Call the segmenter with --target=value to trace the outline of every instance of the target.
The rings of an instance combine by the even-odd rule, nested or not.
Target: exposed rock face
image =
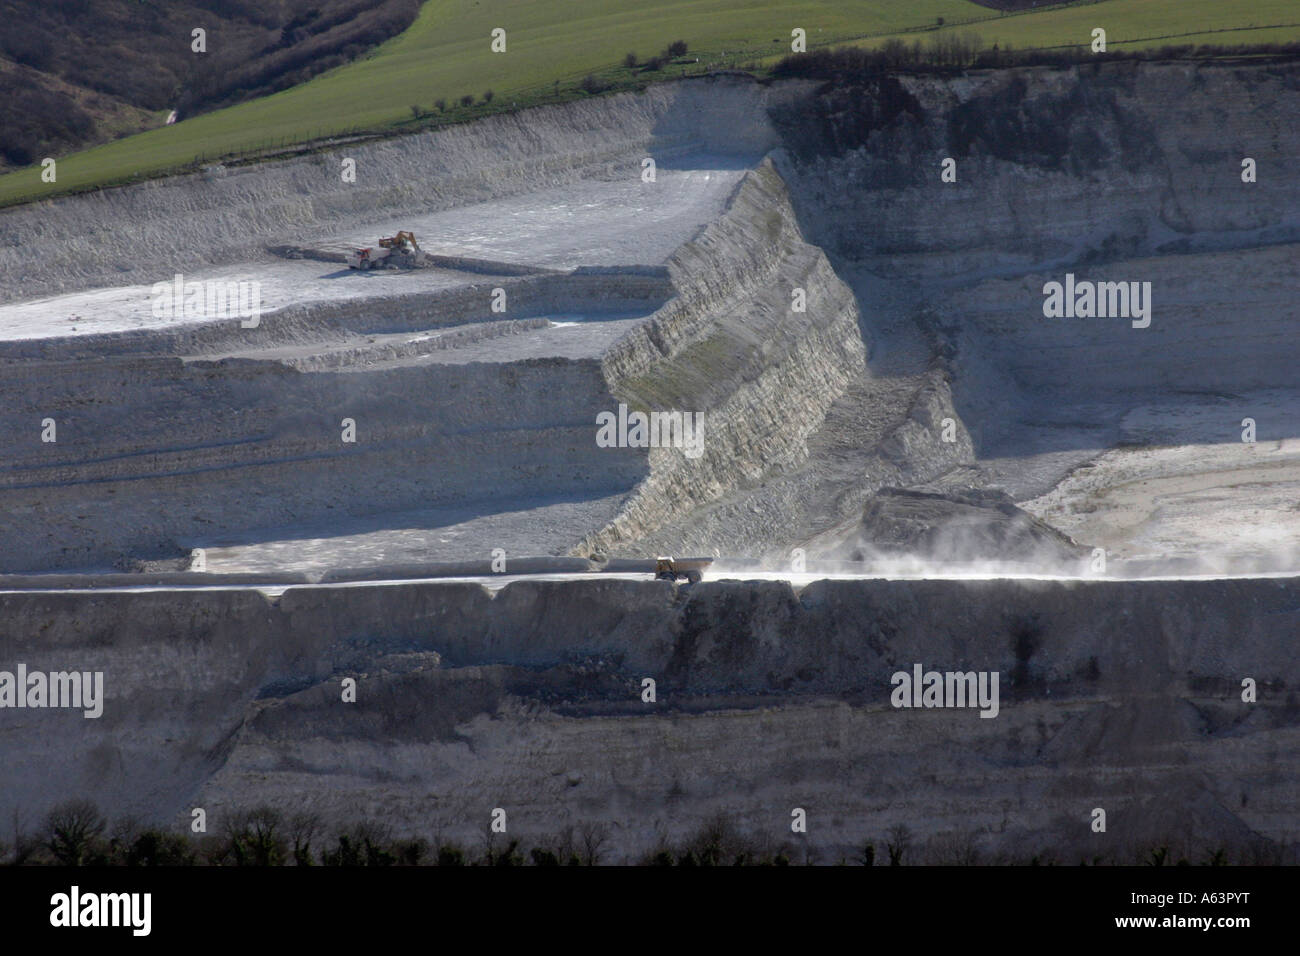
[[[1243,157],[1255,158],[1259,169],[1283,168],[1300,147],[1300,133],[1289,117],[1300,83],[1300,68],[1293,64],[1255,68],[1206,64],[1121,62],[1066,69],[1040,68],[977,72],[955,79],[905,76],[871,88],[840,87],[826,91],[812,104],[774,110],[789,156],[780,165],[793,190],[809,239],[837,258],[873,260],[879,270],[901,276],[954,278],[1182,252],[1230,245],[1251,246],[1300,240],[1300,186],[1292,176],[1263,176],[1249,185],[1241,180]],[[956,183],[940,182],[940,160],[957,159]]]
[[[1,493],[12,516],[51,510],[37,544],[3,548],[9,570],[99,566],[212,544],[223,535],[330,522],[340,499],[349,518],[439,505],[503,479],[501,498],[607,500],[546,540],[545,551],[691,551],[776,555],[854,517],[878,488],[932,483],[980,458],[1053,454],[1049,464],[964,474],[964,484],[999,484],[1024,501],[1118,437],[1117,423],[1155,389],[1249,392],[1293,383],[1295,304],[1284,291],[1300,223],[1294,180],[1275,174],[1300,147],[1290,115],[1300,76],[1295,66],[1235,67],[1127,62],[1063,70],[1031,69],[883,80],[861,89],[711,80],[556,107],[358,149],[364,181],[342,184],[326,156],[133,187],[0,213],[0,299],[103,283],[146,282],[172,270],[246,263],[250,248],[306,248],[361,224],[569,184],[636,178],[646,154],[666,168],[710,149],[746,166],[771,149],[775,159],[746,173],[724,211],[662,265],[540,274],[525,261],[486,266],[522,273],[483,278],[484,260],[446,255],[447,289],[286,308],[267,316],[254,339],[233,322],[3,343],[0,383],[13,424],[55,418],[69,443],[17,445]],[[674,449],[585,449],[596,414],[618,405],[705,413],[705,456],[691,461]],[[1154,314],[1150,328],[1133,329],[1126,320],[1046,320],[1041,288],[1069,271],[1098,280],[1151,282]],[[484,403],[459,387],[453,354],[486,365],[512,397]],[[557,311],[600,317],[576,354],[537,334]],[[224,501],[243,482],[263,503],[216,521],[195,504]],[[560,396],[531,398],[529,362],[556,363]],[[333,439],[344,417],[358,421],[370,443],[344,449]],[[390,481],[399,448],[410,447],[419,479]],[[145,257],[129,256],[111,232],[127,217]],[[1257,183],[1241,183],[1239,153],[1248,150],[1262,172]],[[345,451],[358,478],[352,485],[328,475]],[[940,183],[936,156],[958,160],[957,182]],[[467,552],[437,558],[476,558],[490,542],[466,533]],[[488,308],[497,287],[513,304],[504,320]],[[264,382],[287,394],[284,410],[266,407]],[[222,407],[221,422],[205,422],[208,384]],[[924,339],[905,362],[894,359],[899,338]],[[121,363],[81,374],[86,355]],[[159,513],[141,516],[120,502],[130,497]],[[1232,105],[1209,127],[1207,103]],[[943,421],[953,421],[957,441],[939,440]],[[793,311],[794,290],[803,290],[809,310]],[[175,408],[168,423],[156,420],[160,403]]]
[[[902,299],[900,310],[922,326],[948,375],[952,420],[965,425],[974,453],[940,473],[882,484],[999,487],[1047,521],[1144,568],[1289,570],[1295,567],[1296,518],[1283,501],[1294,498],[1300,468],[1294,423],[1297,303],[1292,292],[1300,246],[1300,182],[1288,174],[1242,181],[1247,158],[1258,170],[1288,168],[1300,142],[1292,115],[1300,90],[1300,65],[1249,66],[1184,63],[1105,63],[1079,68],[974,72],[960,78],[898,77],[863,87],[827,87],[801,107],[773,110],[786,149],[776,154],[808,240],[821,246],[863,302]],[[1146,290],[1148,316],[1052,317],[1045,313],[1047,286],[1071,278],[1083,283],[1120,283]],[[1267,455],[1242,440],[1242,427],[1264,420],[1272,424]],[[1087,476],[1087,493],[1067,499],[1051,490],[1068,476]],[[956,182],[941,181],[941,161],[956,160]],[[890,339],[870,326],[865,333],[876,349]],[[892,311],[863,309],[882,325]]]
[[[14,397],[5,410],[16,422],[53,416],[63,427],[64,444],[31,448],[7,479],[8,529],[0,522],[0,538],[26,536],[32,513],[42,511],[44,537],[20,553],[6,551],[5,571],[104,566],[132,554],[154,556],[213,535],[322,519],[337,504],[339,518],[494,498],[502,501],[633,493],[612,525],[593,534],[584,548],[637,540],[667,520],[806,455],[805,441],[846,386],[863,374],[864,351],[853,297],[818,251],[801,242],[781,179],[766,162],[746,177],[725,216],[660,269],[601,269],[497,281],[513,303],[509,320],[493,323],[489,287],[274,313],[252,349],[235,322],[152,333],[117,333],[84,340],[12,342],[0,382]],[[704,455],[693,460],[680,449],[597,448],[596,415],[619,404],[704,413]],[[589,335],[582,353],[513,357],[511,342],[467,365],[468,345],[548,324],[536,315],[572,313],[613,317],[605,337]],[[338,441],[345,418],[365,432],[353,448]],[[805,313],[791,311],[791,291],[798,287],[814,305]],[[73,375],[92,348],[112,355]],[[669,299],[641,326],[622,318],[657,306]],[[100,503],[86,502],[90,482]]]
[[[869,262],[873,275],[930,283],[934,328],[948,343],[960,416],[990,440],[1020,430],[1015,439],[1025,445],[1023,425],[1082,407],[1100,426],[1111,414],[1092,410],[1109,401],[1130,408],[1136,392],[1272,389],[1294,381],[1296,303],[1279,286],[1292,273],[1300,234],[1300,183],[1288,175],[1242,182],[1242,160],[1248,156],[1261,168],[1284,168],[1300,148],[1300,134],[1290,117],[1300,86],[1300,67],[1293,65],[1254,69],[1185,64],[1116,63],[1094,68],[995,71],[953,80],[902,78],[876,93],[898,104],[892,112],[860,102],[854,89],[828,91],[817,109],[779,113],[791,152],[780,161],[809,237],[838,261]],[[1089,281],[1150,282],[1152,302],[1151,326],[1135,329],[1126,318],[1047,319],[1043,311],[1045,282],[1064,282],[1067,272]],[[939,182],[939,158],[957,159],[957,182]]]
[[[656,528],[769,473],[797,466],[807,457],[806,438],[821,425],[832,403],[864,374],[865,350],[858,327],[859,315],[851,292],[837,277],[822,253],[802,242],[782,180],[767,160],[745,179],[727,214],[674,256],[669,265],[682,294],[645,324],[632,331],[604,360],[615,394],[637,406],[704,411],[705,453],[695,461],[673,448],[651,453],[651,476],[637,490],[613,524],[583,541],[580,552],[634,550]],[[791,302],[797,289],[809,304],[806,311],[795,311]]]
[[[1,598],[0,660],[46,670],[104,670],[107,701],[98,720],[65,711],[4,709],[7,785],[0,794],[0,814],[31,817],[70,794],[91,796],[106,808],[162,822],[187,821],[189,807],[205,806],[210,824],[238,808],[261,803],[319,811],[332,826],[380,817],[397,832],[473,843],[493,807],[507,807],[514,836],[540,840],[570,824],[602,821],[612,829],[607,859],[638,858],[665,835],[680,839],[719,810],[757,838],[788,842],[790,807],[805,807],[812,822],[806,843],[830,863],[902,823],[918,837],[958,833],[988,859],[1050,853],[1062,863],[1100,854],[1119,861],[1171,835],[1195,858],[1222,843],[1236,862],[1294,840],[1298,716],[1288,690],[1300,677],[1290,640],[1300,622],[1296,579],[1174,582],[824,581],[795,592],[786,582],[718,581],[684,588],[593,577],[589,582],[513,582],[495,594],[471,583],[297,588],[272,601],[254,592],[5,594]],[[940,671],[999,671],[999,716],[984,720],[975,709],[908,709],[891,707],[891,675],[917,665]],[[1089,812],[1106,806],[1112,829],[1104,845],[1090,844]],[[1239,674],[1258,681],[1259,703],[1242,703]],[[343,677],[359,681],[356,704],[340,702]],[[641,701],[643,678],[657,680],[657,703]],[[1157,792],[1166,812],[1150,812]]]
[[[610,404],[598,359],[557,358],[482,366],[444,362],[393,366],[364,376],[294,369],[272,361],[236,360],[185,363],[176,358],[141,358],[78,364],[59,378],[50,364],[0,372],[14,403],[2,413],[10,427],[48,416],[59,422],[59,442],[23,454],[4,480],[0,539],[11,542],[0,562],[6,571],[110,566],[123,555],[157,556],[221,535],[333,515],[337,519],[440,504],[481,502],[487,494],[520,501],[546,495],[588,496],[632,487],[645,472],[644,456],[634,450],[597,448],[592,438],[596,414]],[[356,426],[357,443],[342,441],[349,420]],[[447,468],[447,462],[473,462],[473,468]]]
[[[501,322],[489,309],[491,286],[365,303],[301,309],[266,317],[255,349],[236,321],[178,328],[166,333],[122,333],[81,340],[4,343],[14,360],[0,364],[1,421],[16,434],[49,417],[57,423],[56,443],[22,443],[0,485],[0,539],[26,544],[5,549],[0,566],[9,571],[109,566],[129,557],[154,558],[228,534],[441,505],[626,493],[647,471],[643,450],[597,448],[593,440],[595,416],[613,402],[600,365],[601,349],[632,324],[628,317],[653,311],[672,291],[663,271],[526,277],[497,281],[513,298],[513,312]],[[594,316],[597,335],[579,350],[533,354],[513,344],[550,325],[544,316],[568,311]],[[356,442],[343,442],[345,419],[355,423]]]
[[[660,265],[604,266],[491,278],[459,272],[437,291],[294,306],[271,313],[251,332],[231,320],[0,344],[0,382],[13,423],[54,418],[63,441],[26,445],[0,487],[9,521],[0,523],[0,541],[27,537],[24,550],[5,549],[0,569],[11,571],[119,566],[260,534],[303,537],[289,528],[461,505],[487,515],[517,502],[625,499],[608,521],[594,504],[564,549],[628,549],[664,523],[807,457],[806,441],[850,384],[862,378],[865,354],[854,297],[819,251],[803,241],[781,177],[766,160],[743,176],[722,215]],[[669,167],[690,152],[718,148],[742,163],[776,143],[764,104],[796,94],[724,81],[615,98],[607,111],[539,111],[529,126],[535,163],[521,170],[493,143],[522,133],[511,123],[438,132],[411,144],[368,147],[362,160],[378,171],[361,192],[376,203],[368,216],[423,209],[598,175],[605,160],[634,171],[642,149]],[[357,215],[351,186],[321,183],[318,161],[302,159],[256,181],[239,175],[182,184],[200,224],[187,243],[187,264],[228,262],[255,239],[272,246],[297,216],[305,233],[319,233]],[[597,415],[619,406],[703,414],[704,455],[688,458],[681,448],[599,448],[595,442]],[[172,182],[47,209],[49,231],[67,230],[74,209],[94,223],[103,205],[128,208],[144,234],[172,249],[175,210],[153,202],[159,189],[182,195]],[[77,269],[57,270],[71,286],[104,277],[112,262],[102,247]],[[582,332],[560,340],[549,329],[549,317],[581,316]],[[460,153],[483,147],[478,178],[454,167]],[[501,542],[474,537],[455,558],[477,557]],[[230,212],[255,205],[238,223],[246,238],[230,246]],[[0,228],[19,233],[31,212],[0,215]],[[28,293],[41,287],[43,272],[14,277]],[[443,256],[444,267],[481,269],[483,262]],[[303,190],[314,198],[308,209],[285,195]],[[339,441],[346,421],[355,422],[356,442]],[[33,544],[26,533],[38,513],[42,532]],[[510,306],[502,315],[493,304],[497,291]],[[415,200],[406,177],[426,188]],[[40,268],[58,264],[62,246]],[[796,289],[808,307],[792,306]]]
[[[956,78],[902,77],[855,87],[829,87],[768,107],[783,147],[774,153],[806,239],[821,247],[857,295],[869,352],[866,377],[847,389],[804,459],[750,478],[743,487],[640,538],[646,550],[752,553],[785,563],[792,549],[857,516],[873,492],[890,485],[993,484],[1023,501],[1041,493],[1120,436],[1120,421],[1172,391],[1239,395],[1215,441],[1232,441],[1241,418],[1265,414],[1257,390],[1283,388],[1298,357],[1291,330],[1300,317],[1285,287],[1300,237],[1300,188],[1290,176],[1244,184],[1241,161],[1247,154],[1262,168],[1284,168],[1300,145],[1290,116],[1300,84],[1295,65],[1251,69],[1210,65],[1120,63],[1081,68],[990,71]],[[1089,282],[1150,283],[1151,324],[1135,329],[1129,318],[1049,320],[1043,313],[1045,283],[1065,280],[1068,271]],[[893,357],[919,328],[929,355],[901,363]],[[1097,527],[1109,551],[1159,560]],[[1253,556],[1246,566],[1289,568],[1286,556]],[[940,181],[942,158],[957,159],[957,182]],[[956,427],[955,442],[939,439],[945,419]],[[869,405],[875,421],[865,428],[858,410]],[[1187,546],[1191,553],[1213,549],[1209,539]]]

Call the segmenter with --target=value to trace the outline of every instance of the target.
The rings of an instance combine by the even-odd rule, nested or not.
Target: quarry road
[[[622,581],[643,582],[654,579],[648,572],[563,572],[467,576],[400,578],[312,583],[200,584],[123,585],[37,588],[33,587],[0,588],[0,594],[124,594],[255,591],[275,599],[290,590],[305,591],[387,587],[434,584],[460,585],[477,584],[494,593],[515,582],[558,583]],[[714,572],[705,576],[703,584],[720,582],[767,583],[788,583],[797,591],[819,581],[991,581],[996,580],[1100,583],[1118,581],[1152,582],[1283,579],[1300,577],[1294,571],[1235,575],[1203,574],[1122,576],[1118,575],[1088,577],[1064,574],[1001,573],[994,571],[951,572],[934,574],[908,573],[849,573],[752,571],[741,573]],[[692,587],[683,581],[677,587]]]
[[[218,268],[196,269],[183,273],[185,281],[221,284],[258,281],[261,305],[264,315],[288,306],[365,299],[386,295],[437,292],[468,284],[472,276],[449,270],[434,268],[408,271],[386,270],[362,274],[346,268],[311,260],[285,261],[268,256],[259,260]],[[174,282],[174,276],[159,274],[148,284],[123,285],[30,300],[0,306],[0,340],[42,338],[153,329],[164,330],[180,323],[210,321],[206,319],[154,315],[154,284]]]
[[[268,584],[180,584],[129,586],[0,589],[0,593],[153,593],[207,591],[258,591],[275,598],[289,589],[333,589],[422,584],[455,584],[478,583],[491,590],[498,590],[511,583],[528,580],[553,582],[601,579],[616,579],[634,581],[644,581],[652,577],[649,573],[610,573],[575,572],[449,577],[400,578],[303,584],[297,583],[280,585]]]

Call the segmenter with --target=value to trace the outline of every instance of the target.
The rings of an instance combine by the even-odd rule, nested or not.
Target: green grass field
[[[943,31],[976,32],[987,42],[1024,49],[1089,43],[1092,27],[1105,26],[1110,44],[1119,48],[1189,42],[1224,44],[1295,40],[1300,28],[1241,30],[1300,22],[1297,0],[1114,0],[1006,16],[964,0],[796,0],[786,3],[754,0],[429,0],[411,28],[362,59],[283,92],[58,159],[57,183],[41,183],[39,166],[0,176],[0,205],[101,185],[125,182],[252,150],[309,141],[329,133],[390,128],[412,123],[412,104],[429,111],[439,97],[454,105],[461,96],[495,92],[492,106],[448,110],[448,121],[577,94],[576,81],[589,72],[628,85],[635,76],[618,65],[629,51],[647,59],[680,38],[703,63],[772,62],[789,51],[791,28],[804,27],[810,47],[846,42],[876,45],[893,35],[934,37],[937,18],[944,17]],[[490,33],[496,26],[507,30],[507,53],[490,51]],[[680,75],[682,65],[635,77],[648,81]]]
[[[1131,0],[1107,0],[1012,17],[1002,17],[953,28],[954,32],[974,32],[989,46],[996,43],[1003,47],[1034,48],[1089,44],[1093,27],[1106,28],[1108,46],[1123,49],[1191,44],[1229,45],[1293,41],[1300,38],[1300,4],[1293,0]],[[1266,29],[1280,24],[1292,24],[1285,28]]]

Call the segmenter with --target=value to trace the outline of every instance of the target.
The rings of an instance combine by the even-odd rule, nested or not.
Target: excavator
[[[416,268],[425,264],[425,255],[419,246],[412,231],[399,231],[394,237],[379,238],[378,248],[367,247],[357,250],[348,256],[347,261],[349,268],[360,270],[391,267]]]

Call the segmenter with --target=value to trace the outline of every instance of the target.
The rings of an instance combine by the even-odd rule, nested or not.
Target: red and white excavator
[[[402,268],[414,268],[425,264],[425,257],[412,231],[399,231],[395,236],[379,239],[378,248],[362,248],[349,255],[346,262],[350,268],[363,270],[367,269],[397,267]]]

